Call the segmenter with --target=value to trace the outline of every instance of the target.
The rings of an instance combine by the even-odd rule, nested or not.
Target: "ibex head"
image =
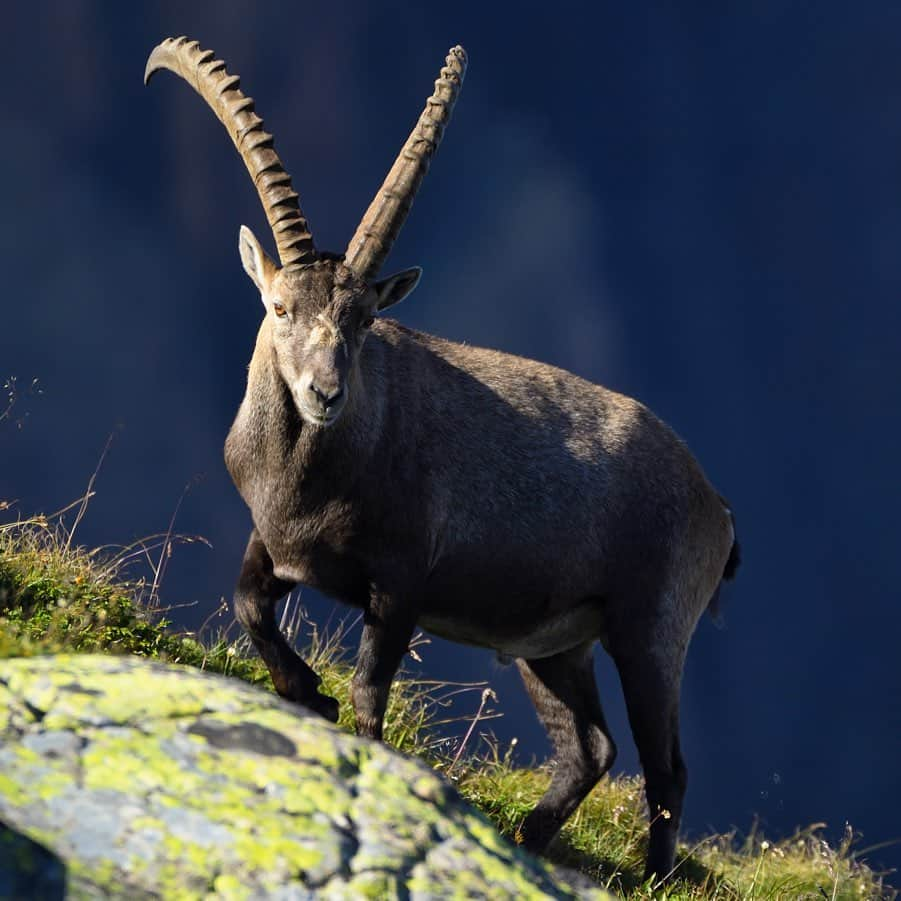
[[[325,256],[311,263],[280,268],[265,252],[249,228],[241,226],[239,248],[244,268],[259,290],[269,320],[266,324],[282,378],[291,391],[298,411],[306,422],[318,426],[330,426],[342,412],[352,387],[350,376],[367,333],[379,311],[403,299],[417,284],[421,270],[413,268],[386,279],[369,283],[339,258]]]
[[[461,46],[451,49],[423,113],[358,227],[344,255],[318,252],[288,175],[274,149],[272,136],[263,130],[263,122],[254,112],[254,101],[239,90],[239,77],[227,73],[224,62],[184,37],[164,41],[150,54],[145,71],[145,84],[160,67],[180,75],[206,100],[230,135],[253,180],[273,232],[281,266],[268,256],[249,228],[241,226],[239,248],[244,269],[258,288],[267,314],[262,328],[268,329],[281,375],[292,394],[301,417],[312,426],[329,426],[337,420],[353,387],[352,373],[367,332],[379,312],[403,299],[417,284],[422,270],[414,267],[382,280],[377,277],[406,217],[440,140],[462,83],[467,59]]]

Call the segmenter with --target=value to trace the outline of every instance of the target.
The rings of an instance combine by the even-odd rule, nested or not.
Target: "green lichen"
[[[113,895],[203,898],[211,893],[224,898],[264,897],[291,889],[330,898],[453,897],[532,898],[577,897],[549,868],[513,848],[434,773],[380,745],[358,740],[320,719],[298,716],[296,709],[252,687],[193,671],[123,658],[63,657],[0,661],[0,684],[5,684],[11,707],[24,706],[36,715],[6,720],[6,741],[0,741],[0,817],[22,833],[37,838],[65,862],[71,889],[88,884]]]
[[[215,877],[212,886],[215,896],[226,901],[244,901],[251,897],[251,891],[237,876],[230,874],[222,874]]]

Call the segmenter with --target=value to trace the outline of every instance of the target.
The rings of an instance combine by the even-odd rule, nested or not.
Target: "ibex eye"
[[[286,307],[285,309],[284,305],[278,302],[273,302],[273,309],[277,317],[284,318],[287,314]]]

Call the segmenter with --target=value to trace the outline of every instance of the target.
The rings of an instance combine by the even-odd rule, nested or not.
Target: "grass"
[[[272,689],[267,671],[234,631],[202,636],[174,632],[159,599],[159,586],[175,537],[170,532],[123,549],[91,551],[77,545],[62,518],[37,517],[0,526],[0,657],[67,652],[100,652],[134,654],[230,675]],[[822,839],[823,825],[814,825],[783,841],[769,841],[755,831],[743,838],[733,834],[709,836],[681,850],[674,878],[666,886],[640,883],[647,828],[641,781],[637,778],[605,779],[578,809],[548,855],[554,862],[581,870],[610,891],[631,899],[827,899],[894,899],[898,894],[862,861],[851,830],[836,847]],[[484,685],[448,685],[401,677],[394,688],[386,722],[386,740],[406,753],[418,755],[453,781],[463,796],[485,812],[503,832],[515,840],[523,820],[548,783],[547,767],[517,768],[513,763],[513,746],[503,749],[480,728],[491,716],[492,693]],[[313,636],[304,655],[323,677],[323,690],[341,701],[341,726],[352,728],[348,691],[351,671],[337,635],[322,635],[310,624]],[[302,625],[297,598],[287,607],[282,626],[294,637]],[[453,711],[461,696],[480,700],[475,716],[463,717]],[[133,578],[128,575],[137,560],[147,562],[152,578]],[[460,737],[446,739],[450,728]]]

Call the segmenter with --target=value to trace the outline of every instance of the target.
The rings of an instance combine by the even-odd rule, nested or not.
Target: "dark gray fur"
[[[250,367],[247,393],[226,444],[226,463],[255,523],[235,600],[236,614],[264,657],[279,693],[335,719],[337,704],[317,692],[318,678],[286,643],[275,625],[275,603],[298,582],[362,610],[365,624],[351,693],[360,734],[380,738],[389,686],[417,624],[439,635],[515,657],[530,695],[554,743],[557,761],[552,786],[522,828],[526,847],[542,850],[616,756],[594,685],[590,648],[599,639],[617,664],[647,782],[652,818],[648,871],[662,876],[671,870],[686,778],[678,740],[679,684],[690,635],[722,579],[735,542],[730,513],[680,439],[640,403],[545,364],[417,333],[387,319],[367,320],[408,291],[418,272],[366,286],[337,259],[279,271],[245,229],[241,253],[268,309]],[[310,421],[310,410],[325,415],[320,398],[339,391],[344,403],[331,425]],[[326,319],[332,326],[313,347],[310,337]]]
[[[615,751],[595,687],[591,650],[598,639],[616,661],[646,781],[651,823],[646,873],[665,877],[672,869],[686,777],[679,745],[679,692],[684,659],[696,622],[739,561],[731,514],[682,442],[642,404],[544,364],[432,337],[374,317],[413,290],[421,274],[415,268],[377,282],[375,273],[390,250],[441,136],[462,83],[467,54],[459,47],[452,48],[419,121],[342,256],[317,252],[299,202],[254,105],[212,53],[183,38],[165,40],[150,54],[144,80],[163,67],[188,80],[223,122],[257,187],[284,266],[278,269],[249,230],[242,227],[239,246],[244,268],[259,290],[266,312],[249,372],[247,392],[226,443],[226,464],[255,522],[235,596],[235,613],[268,666],[278,693],[335,720],[338,703],[318,692],[319,678],[288,645],[275,620],[275,604],[298,582],[363,610],[364,629],[351,692],[359,733],[380,739],[390,685],[417,624],[437,634],[513,657],[555,747],[556,765],[549,790],[521,827],[526,848],[540,852],[613,762]]]

